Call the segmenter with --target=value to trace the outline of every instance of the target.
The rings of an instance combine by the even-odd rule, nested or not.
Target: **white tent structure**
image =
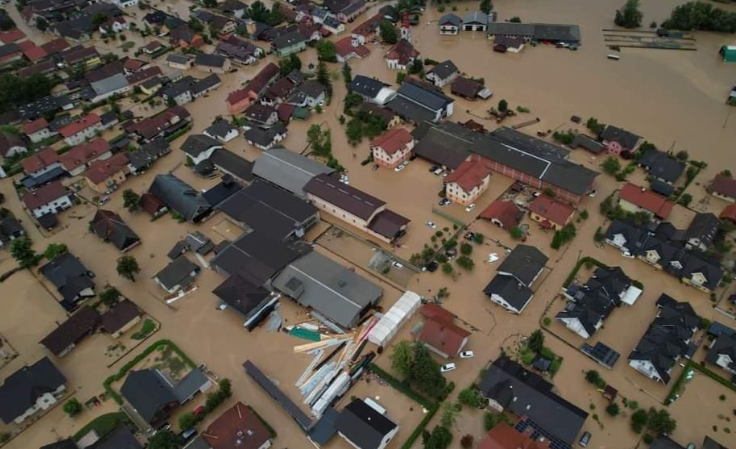
[[[395,335],[400,327],[416,312],[421,305],[421,298],[417,293],[407,290],[383,317],[379,321],[370,332],[368,336],[368,340],[380,347],[385,347]]]

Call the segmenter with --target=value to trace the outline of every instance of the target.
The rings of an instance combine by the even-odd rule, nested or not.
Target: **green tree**
[[[92,19],[92,24],[95,29],[99,28],[103,23],[107,22],[109,16],[105,13],[101,12],[95,14]]]
[[[532,351],[539,353],[544,346],[545,339],[544,335],[541,330],[537,329],[531,333],[526,342],[527,347]]]
[[[597,136],[598,136],[602,133],[606,126],[605,124],[599,123],[597,119],[592,117],[588,119],[586,123],[586,127]]]
[[[432,357],[428,350],[423,344],[419,343],[414,345],[414,355],[411,373],[412,383],[416,385],[419,390],[433,397],[439,397],[444,391],[446,384],[446,380],[440,371],[440,366]]]
[[[658,435],[673,433],[677,426],[676,420],[673,419],[667,410],[662,409],[658,411],[651,407],[648,414],[648,422],[647,427]]]
[[[101,292],[98,296],[102,303],[108,306],[111,306],[116,303],[121,295],[119,291],[114,287],[108,286],[105,290]]]
[[[141,197],[136,192],[131,189],[125,189],[123,192],[123,198],[124,202],[123,206],[130,212],[134,212],[140,209]]]
[[[353,118],[348,122],[346,130],[346,134],[348,138],[349,143],[354,146],[358,144],[362,140],[363,134],[363,126],[361,121],[356,118]]]
[[[68,416],[73,417],[77,415],[82,412],[82,405],[76,398],[72,398],[65,402],[63,406],[63,410]]]
[[[515,16],[510,19],[509,20],[510,23],[522,23],[522,21],[519,16]]]
[[[50,261],[55,259],[55,258],[68,252],[68,248],[66,244],[60,243],[50,243],[47,247],[44,252],[44,257]]]
[[[342,72],[343,78],[347,87],[350,85],[352,81],[352,70],[350,66],[346,61],[343,65]]]
[[[174,433],[169,430],[160,430],[153,435],[148,441],[147,449],[181,449],[181,444],[180,440]]]
[[[191,412],[187,412],[179,416],[179,428],[183,431],[191,428],[195,426],[198,422],[198,418],[195,414]]]
[[[689,158],[689,153],[685,150],[681,150],[676,153],[676,158],[681,161],[684,162],[688,160]]]
[[[585,372],[585,376],[586,380],[587,381],[592,384],[597,385],[602,379],[599,373],[595,370],[589,370]]]
[[[32,247],[32,241],[27,236],[12,240],[10,247],[10,254],[18,263],[21,268],[29,268],[35,266],[40,262],[40,258]]]
[[[648,412],[642,409],[635,411],[631,416],[631,425],[633,430],[637,433],[641,433],[646,427],[647,422],[649,417]]]
[[[135,283],[135,276],[140,272],[140,268],[138,263],[135,257],[130,255],[126,255],[121,257],[117,260],[117,271],[120,276],[129,280]]]
[[[498,108],[499,112],[503,113],[507,111],[508,109],[508,103],[505,99],[501,99],[498,104]]]
[[[469,243],[463,243],[462,245],[461,243],[460,250],[461,254],[466,255],[468,255],[472,254],[473,248]]]
[[[511,236],[514,240],[520,240],[524,237],[524,233],[522,229],[517,226],[513,226],[509,231],[509,232]]]
[[[326,65],[324,61],[320,61],[317,66],[316,80],[326,88],[328,92],[328,96],[332,96],[331,95],[332,84],[329,72]]]
[[[619,404],[615,403],[611,403],[606,407],[606,411],[609,415],[613,417],[617,416],[620,412]]]
[[[324,39],[319,41],[316,45],[316,49],[319,61],[332,62],[337,62],[337,53],[335,44],[331,41]]]
[[[194,32],[196,33],[200,33],[204,31],[204,25],[201,21],[194,17],[191,17],[188,23],[189,28]]]
[[[553,238],[551,244],[551,248],[558,250],[563,244],[564,243],[562,234],[560,231],[556,231],[553,236]]]
[[[443,405],[443,411],[441,419],[441,424],[443,427],[450,428],[455,425],[460,413],[460,405],[449,401],[446,401]]]
[[[280,76],[286,76],[294,70],[301,70],[302,64],[301,60],[298,55],[294,53],[286,57],[280,59],[278,63],[280,71]]]
[[[38,31],[45,32],[48,28],[49,24],[47,20],[46,19],[42,17],[38,17],[36,21],[36,27],[40,30]]]
[[[478,408],[485,404],[484,400],[475,388],[470,387],[461,391],[458,395],[458,400],[461,404],[469,406],[469,407]]]
[[[448,274],[448,275],[453,273],[454,270],[451,264],[447,263],[443,263],[442,265],[442,269],[443,273]]]
[[[688,193],[683,193],[678,200],[678,204],[679,204],[686,207],[692,202],[692,195]]]
[[[422,59],[418,58],[416,58],[412,63],[410,67],[409,68],[409,73],[412,74],[422,74],[424,70],[424,64]]]
[[[449,447],[452,441],[452,434],[448,428],[441,426],[435,426],[431,433],[429,433],[424,443],[424,449],[445,449]]]
[[[381,40],[386,44],[392,45],[397,43],[399,36],[399,32],[397,28],[394,24],[387,20],[383,20],[379,26]]]
[[[617,158],[613,156],[608,156],[601,165],[603,171],[610,175],[616,175],[621,169],[621,164]]]
[[[472,259],[465,255],[461,255],[461,256],[457,258],[456,263],[461,267],[466,270],[471,271],[474,269],[474,262]]]
[[[490,14],[494,7],[492,0],[481,0],[480,3],[480,7],[479,5],[480,10],[486,14]]]
[[[627,0],[623,8],[616,11],[614,21],[616,25],[626,28],[637,28],[641,26],[643,15],[639,8],[639,0]]]
[[[736,13],[712,6],[712,4],[700,1],[686,3],[675,7],[669,19],[668,19],[661,24],[663,28],[687,31],[693,30],[723,32],[732,33],[736,32]]]
[[[403,340],[396,344],[390,356],[391,365],[393,370],[399,374],[404,379],[410,379],[414,356],[414,347],[413,343],[407,340]]]
[[[403,72],[398,72],[396,76],[396,83],[398,84],[402,84],[407,75],[407,73]]]

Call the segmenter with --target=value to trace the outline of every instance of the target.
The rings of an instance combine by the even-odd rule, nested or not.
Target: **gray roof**
[[[130,371],[120,390],[122,395],[126,400],[146,422],[150,423],[162,407],[178,401],[172,392],[172,388],[168,381],[156,370],[150,369]]]
[[[90,449],[143,449],[143,447],[137,440],[126,425],[120,423],[114,430],[92,445],[87,447]]]
[[[184,256],[182,254],[154,276],[159,282],[169,289],[181,284],[189,278],[191,273],[199,269],[199,267]]]
[[[247,318],[255,312],[259,310],[261,305],[269,301],[271,297],[270,292],[261,287],[254,284],[243,278],[238,275],[231,275],[212,292],[221,300]]]
[[[458,73],[458,69],[456,65],[450,60],[446,60],[434,66],[428,73],[433,73],[438,77],[443,80],[447,79],[454,74]]]
[[[544,268],[549,258],[534,246],[520,244],[515,247],[498,268],[497,271],[510,274],[516,278],[525,285],[529,286]]]
[[[177,54],[169,54],[166,59],[168,63],[169,62],[170,62],[178,64],[187,64],[189,61],[189,57],[185,55]]]
[[[213,153],[209,160],[219,169],[243,181],[251,181],[253,178],[253,172],[254,163],[245,159],[238,155],[224,148],[219,148]]]
[[[403,83],[398,90],[398,95],[407,98],[432,111],[437,111],[449,104],[455,101],[446,95],[441,91],[428,84],[409,80]]]
[[[221,84],[221,80],[217,74],[213,73],[206,77],[197,81],[191,85],[191,90],[193,95],[197,96],[202,93],[207,91]]]
[[[488,22],[487,30],[487,34],[496,35],[521,36],[535,40],[574,43],[580,43],[580,29],[578,25],[527,23],[495,22]]]
[[[375,98],[382,89],[388,85],[379,80],[362,75],[356,75],[351,82],[349,86],[349,90],[369,98]]]
[[[213,147],[219,147],[222,145],[216,139],[204,134],[195,134],[187,137],[181,148],[187,154],[194,157],[198,157],[201,153],[205,152]]]
[[[433,162],[454,170],[471,155],[470,150],[474,142],[481,138],[482,134],[475,132],[463,127],[459,123],[445,122],[437,125],[425,122],[411,133],[418,142],[413,149],[414,153]]]
[[[605,150],[605,146],[601,143],[597,141],[593,138],[584,134],[577,134],[574,140],[570,146],[573,148],[581,147],[589,151],[594,154],[599,154]]]
[[[360,399],[355,399],[343,409],[336,421],[335,426],[338,432],[350,441],[356,446],[362,449],[377,449],[382,447],[383,438],[399,426],[382,414]]]
[[[453,13],[443,15],[440,19],[438,24],[443,25],[447,24],[455,26],[459,26],[461,22],[461,18]]]
[[[518,281],[515,277],[505,275],[498,273],[484,289],[484,293],[488,296],[496,295],[500,297],[517,311],[521,311],[531,299],[533,294],[532,290]]]
[[[733,370],[736,370],[736,339],[725,335],[720,335],[715,341],[709,350],[705,360],[712,364],[716,364],[720,355],[727,355],[732,361],[729,367]]]
[[[340,414],[337,410],[330,406],[324,412],[317,422],[309,429],[308,436],[309,440],[321,447],[327,444],[337,433],[336,422],[340,415]]]
[[[335,170],[325,165],[294,152],[282,147],[278,147],[262,153],[260,157],[255,161],[253,168],[253,174],[280,187],[300,196],[305,196],[304,187],[314,176],[333,173]]]
[[[185,219],[189,221],[197,221],[204,217],[211,209],[209,203],[193,188],[172,174],[158,174],[148,191],[164,203],[170,209],[181,215]]]
[[[32,365],[22,367],[6,378],[0,389],[0,418],[4,423],[8,424],[31,408],[42,395],[53,392],[66,383],[66,379],[47,356]]]
[[[648,447],[651,449],[685,449],[685,447],[676,442],[669,437],[664,435],[659,437]]]
[[[286,134],[287,130],[283,123],[280,122],[268,128],[252,127],[243,133],[246,140],[260,146],[266,147],[274,142],[277,136]]]
[[[195,58],[194,62],[196,66],[197,65],[211,67],[220,68],[224,67],[227,60],[224,56],[212,54],[207,54],[199,53]]]
[[[334,177],[326,174],[322,174],[312,178],[304,187],[304,191],[328,203],[336,206],[364,220],[368,220],[380,209],[385,206],[385,202],[355,188],[340,182]]]
[[[435,113],[404,97],[398,95],[386,104],[386,107],[405,120],[420,124],[426,121],[434,121],[436,116]]]
[[[39,269],[40,273],[50,281],[58,290],[65,301],[74,301],[79,293],[83,290],[94,287],[94,283],[89,276],[89,271],[81,262],[78,258],[68,252],[58,256]]]
[[[610,125],[608,125],[601,134],[600,138],[604,141],[614,141],[619,143],[625,149],[633,149],[641,138],[641,137],[622,128],[620,128]]]
[[[96,95],[101,95],[121,89],[126,87],[130,84],[124,74],[117,74],[113,76],[90,84]]]
[[[238,128],[224,120],[217,120],[211,125],[205,129],[205,133],[211,136],[211,137],[224,139],[230,132]]]
[[[290,264],[273,281],[273,286],[288,295],[304,306],[314,309],[339,325],[346,327],[353,327],[365,309],[377,303],[383,292],[379,286],[323,255],[313,251]]]
[[[211,380],[204,374],[200,368],[193,369],[173,387],[172,392],[179,402],[181,403],[187,400]]]
[[[305,42],[307,39],[300,32],[296,31],[292,31],[280,35],[275,38],[272,42],[273,48],[280,49],[287,48],[296,44]]]
[[[463,24],[477,24],[488,25],[488,16],[481,11],[469,11],[463,15],[462,20]]]
[[[685,163],[655,149],[649,149],[643,153],[638,163],[647,170],[650,175],[669,183],[675,183],[685,169]]]

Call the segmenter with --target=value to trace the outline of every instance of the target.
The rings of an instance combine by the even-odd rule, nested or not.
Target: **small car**
[[[449,364],[442,365],[441,368],[441,372],[444,373],[452,371],[456,369],[456,364],[454,363],[447,363]]]
[[[216,309],[221,311],[226,309],[229,306],[225,303],[224,303],[217,305]]]
[[[435,175],[440,175],[442,174],[444,170],[440,167],[439,167],[432,171],[432,173]]]
[[[406,169],[406,163],[403,163],[394,168],[395,173],[396,172],[401,172],[405,167]]]
[[[430,167],[428,171],[431,173],[434,173],[439,167],[435,165],[434,165]]]
[[[474,352],[472,351],[464,351],[459,354],[459,357],[463,359],[473,358],[474,356]]]
[[[626,258],[632,259],[635,258],[629,251],[624,251],[623,253],[622,251],[622,256]]]
[[[476,236],[477,235],[473,232],[468,232],[464,235],[464,239],[470,241],[474,241]]]
[[[402,269],[404,267],[401,263],[394,261],[392,265],[396,268],[398,269]]]
[[[579,445],[582,447],[587,447],[590,441],[592,435],[591,434],[591,433],[586,431],[582,436],[579,442]]]
[[[433,229],[437,228],[436,227],[436,224],[434,222],[430,221],[426,221],[425,224],[429,227]]]
[[[594,198],[596,196],[597,192],[598,191],[594,189],[594,190],[591,191],[588,195],[589,197]]]
[[[196,416],[197,416],[203,413],[205,409],[204,406],[200,405],[193,410],[193,414]]]
[[[432,261],[424,267],[423,266],[422,271],[434,272],[438,269],[439,265],[436,261]]]
[[[446,198],[443,198],[438,202],[439,206],[444,206],[448,205],[452,203],[452,201]]]
[[[106,196],[104,196],[100,198],[98,202],[99,206],[102,206],[106,204],[110,201],[110,197]]]
[[[475,203],[472,203],[466,207],[465,210],[467,212],[471,212],[475,207]]]
[[[378,170],[379,166],[376,164],[375,163],[372,167],[372,171],[374,171]]]

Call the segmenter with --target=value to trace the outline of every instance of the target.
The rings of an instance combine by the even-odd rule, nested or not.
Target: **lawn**
[[[101,438],[108,434],[117,427],[119,423],[123,423],[128,421],[128,418],[126,414],[122,412],[115,412],[102,415],[96,418],[80,429],[73,437],[74,441],[78,441],[92,430],[96,431],[97,435]]]
[[[156,323],[150,319],[146,319],[143,324],[141,328],[136,332],[131,334],[131,338],[135,340],[143,340],[153,332],[156,330]]]

